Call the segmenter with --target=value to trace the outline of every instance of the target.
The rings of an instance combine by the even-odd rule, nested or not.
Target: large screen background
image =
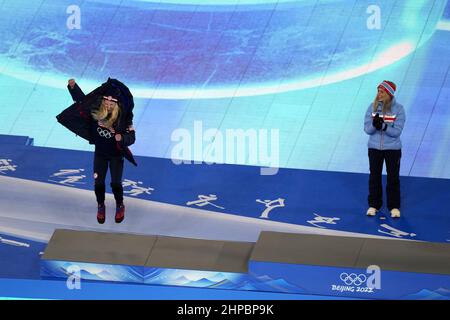
[[[363,130],[364,113],[375,95],[377,84],[386,79],[397,83],[397,100],[405,107],[407,119],[402,136],[403,148],[401,175],[450,178],[450,42],[450,7],[446,1],[387,1],[293,0],[275,1],[201,0],[157,1],[120,0],[49,1],[0,0],[0,134],[26,135],[35,139],[35,145],[78,150],[94,150],[91,146],[56,122],[55,116],[72,103],[66,87],[68,78],[75,78],[86,93],[103,83],[108,77],[117,78],[129,86],[135,97],[134,123],[138,138],[131,150],[137,155],[170,158],[175,142],[170,139],[175,129],[184,128],[194,132],[194,121],[201,121],[204,130],[216,128],[225,133],[226,129],[279,129],[279,163],[280,167],[368,173],[367,136]],[[79,9],[80,28],[68,27],[74,7]],[[368,23],[379,9],[380,28],[369,28]],[[228,163],[259,165],[248,156]],[[194,153],[186,158],[196,159]]]

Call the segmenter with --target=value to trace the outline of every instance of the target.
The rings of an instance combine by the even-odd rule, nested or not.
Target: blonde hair
[[[105,106],[103,99],[99,108],[94,110],[91,114],[94,119],[98,121],[102,121],[107,128],[111,128],[119,116],[120,112],[120,109],[118,103],[114,103],[113,109],[112,110],[110,114],[108,111],[106,105]]]
[[[388,102],[382,102],[383,106],[382,107],[382,114],[384,114],[391,111],[392,100],[391,96]],[[378,95],[376,95],[373,104],[373,112],[376,112],[378,108],[378,102],[379,102],[377,98]]]

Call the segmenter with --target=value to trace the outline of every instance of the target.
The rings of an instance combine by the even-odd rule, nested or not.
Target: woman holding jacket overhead
[[[105,197],[106,188],[105,183],[107,172],[109,166],[111,178],[111,187],[116,203],[115,222],[119,223],[123,221],[125,214],[125,207],[123,201],[123,194],[122,179],[124,163],[124,157],[135,165],[137,165],[128,147],[135,142],[135,133],[132,123],[133,115],[132,110],[134,106],[132,95],[124,84],[114,79],[110,79],[86,96],[76,83],[74,79],[70,79],[68,86],[69,91],[75,103],[58,115],[57,120],[67,128],[95,145],[94,163],[93,167],[95,183],[94,187],[97,203],[97,222],[103,224],[106,218]]]

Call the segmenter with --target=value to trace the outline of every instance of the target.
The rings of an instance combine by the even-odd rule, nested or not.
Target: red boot
[[[116,209],[115,222],[117,223],[121,223],[124,219],[125,211],[125,207],[123,203],[119,204],[121,205],[117,205]]]
[[[99,204],[98,207],[97,216],[97,220],[99,224],[103,224],[105,221],[105,205],[103,204]]]

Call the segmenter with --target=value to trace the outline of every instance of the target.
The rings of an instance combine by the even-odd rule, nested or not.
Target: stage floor
[[[368,175],[362,174],[290,169],[280,169],[276,175],[268,176],[260,175],[260,167],[229,165],[176,165],[169,159],[137,157],[138,167],[126,164],[124,177],[127,213],[124,222],[118,225],[113,222],[114,202],[112,194],[107,194],[107,219],[104,225],[97,224],[95,198],[92,188],[93,182],[91,171],[92,153],[88,152],[29,146],[10,145],[3,147],[1,158],[6,159],[10,167],[2,171],[0,178],[0,205],[4,208],[0,213],[0,232],[2,239],[0,255],[3,262],[0,278],[39,280],[39,263],[40,255],[55,229],[66,229],[122,232],[138,234],[153,234],[215,240],[256,241],[261,231],[272,231],[430,241],[435,242],[450,242],[449,195],[450,181],[445,179],[401,177],[402,189],[402,218],[398,220],[391,219],[385,208],[374,218],[365,216]]]

